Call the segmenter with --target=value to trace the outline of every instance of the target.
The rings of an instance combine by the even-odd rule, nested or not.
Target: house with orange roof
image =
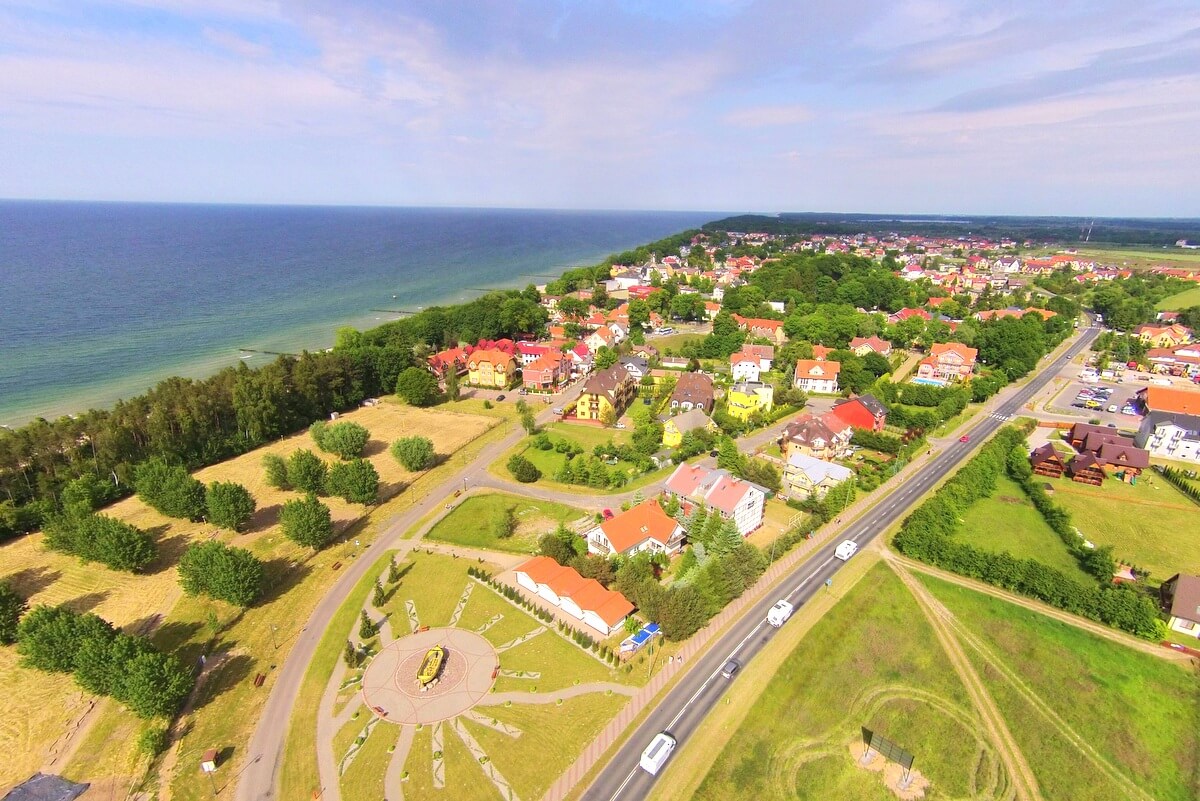
[[[656,500],[648,499],[642,503],[601,523],[586,534],[589,552],[603,556],[635,554],[641,552],[658,552],[673,556],[682,548],[685,532],[682,526],[664,512]]]
[[[1151,386],[1140,389],[1136,394],[1137,399],[1145,412],[1169,412],[1193,415],[1200,415],[1200,391],[1179,389],[1171,387]]]
[[[479,349],[471,352],[467,358],[468,382],[474,386],[504,389],[512,385],[517,376],[516,360],[513,355],[500,350],[488,349]]]
[[[869,337],[856,337],[851,340],[849,344],[849,349],[857,355],[861,357],[873,352],[885,357],[891,356],[892,351],[892,347],[891,343],[876,336]]]
[[[978,351],[959,343],[939,343],[932,345],[929,356],[920,361],[916,377],[920,379],[945,382],[965,380],[973,374]]]
[[[606,324],[589,333],[583,340],[583,341],[593,353],[603,347],[615,347],[618,343],[617,337],[611,329]]]
[[[786,335],[783,329],[783,321],[755,318],[745,318],[735,314],[733,318],[740,328],[747,331],[751,337],[758,337],[772,340],[777,346],[786,343]]]
[[[570,365],[561,351],[549,351],[522,369],[523,387],[532,392],[543,392],[556,391],[564,385],[570,376]]]
[[[1137,327],[1134,332],[1142,342],[1157,348],[1169,348],[1189,343],[1192,339],[1192,332],[1186,327],[1177,323],[1167,325],[1144,324]]]
[[[583,578],[574,568],[563,566],[548,556],[537,556],[515,568],[514,573],[517,584],[552,605],[562,609],[565,613],[606,636],[622,627],[627,616],[634,611],[634,605],[621,593],[607,589],[596,580]]]
[[[769,371],[773,363],[774,355],[774,347],[766,345],[743,345],[742,350],[730,355],[730,362],[733,381],[743,381],[758,382],[761,372]]]
[[[811,360],[801,359],[797,361],[793,384],[795,388],[811,393],[832,394],[839,393],[838,380],[841,364],[835,361]]]
[[[467,357],[465,349],[459,347],[455,347],[438,352],[429,357],[426,362],[428,368],[439,381],[444,381],[451,369],[457,375],[461,375],[467,372]]]
[[[1008,317],[1013,317],[1022,318],[1029,314],[1036,314],[1042,317],[1043,321],[1057,315],[1055,311],[1031,307],[1029,308],[1019,308],[1013,307],[1004,309],[979,311],[975,315],[976,319],[983,321]]]
[[[824,361],[828,358],[829,354],[833,352],[834,348],[827,347],[816,343],[813,347],[813,359],[817,361]]]

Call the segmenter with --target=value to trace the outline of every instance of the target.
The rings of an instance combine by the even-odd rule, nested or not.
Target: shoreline
[[[164,380],[175,377],[202,380],[243,361],[252,369],[277,358],[263,353],[245,354],[240,348],[299,353],[304,350],[315,352],[332,347],[338,329],[347,326],[364,330],[402,319],[403,315],[385,315],[364,309],[362,314],[332,322],[316,322],[294,329],[289,335],[260,342],[246,342],[232,348],[227,355],[224,351],[187,359],[170,366],[127,375],[121,378],[97,383],[68,392],[47,391],[48,400],[16,405],[9,411],[0,410],[0,427],[17,429],[41,418],[52,421],[65,416],[82,414],[92,409],[109,409],[119,401],[142,395]],[[460,304],[481,293],[457,288],[418,305],[417,309]],[[511,282],[503,281],[491,289],[510,290],[534,283],[525,276],[516,276]],[[559,276],[572,269],[599,263],[594,260],[583,259],[576,263],[552,268]],[[398,306],[412,302],[401,297],[392,302]],[[540,279],[542,284],[552,279]]]

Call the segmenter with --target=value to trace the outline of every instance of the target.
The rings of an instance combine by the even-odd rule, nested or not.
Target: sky
[[[1192,0],[696,0],[408,2],[404,0],[0,0],[0,198],[558,208],[1171,216],[1200,217],[1200,4]]]

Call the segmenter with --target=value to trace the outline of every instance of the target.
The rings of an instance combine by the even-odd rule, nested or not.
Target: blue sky
[[[1200,5],[1193,0],[1161,1],[700,0],[429,2],[326,0],[269,3],[258,0],[0,0],[0,197],[235,202],[787,211],[794,210],[1200,216]]]

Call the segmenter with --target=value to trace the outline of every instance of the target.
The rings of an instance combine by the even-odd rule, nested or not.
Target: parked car
[[[505,399],[505,394],[501,394],[497,396],[496,400],[499,401],[504,401]]]
[[[611,520],[614,516],[613,511],[609,508],[604,508],[602,511],[602,515],[605,520]]]
[[[1109,406],[1108,405],[1107,412],[1111,413],[1115,413],[1119,410],[1118,409],[1117,405],[1114,404]]]
[[[970,436],[965,434],[960,437],[959,441],[962,443],[968,443],[970,440]]]

